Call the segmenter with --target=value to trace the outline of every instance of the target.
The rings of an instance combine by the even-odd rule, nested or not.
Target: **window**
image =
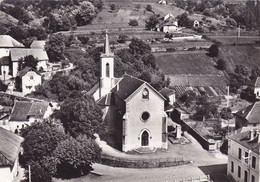
[[[234,164],[232,160],[231,162],[231,171],[233,174],[234,170]]]
[[[240,179],[241,175],[241,168],[242,167],[238,166],[238,176]]]
[[[245,169],[244,174],[244,182],[247,182],[248,180],[248,173]]]
[[[33,76],[30,76],[30,79],[33,80]]]
[[[106,77],[110,77],[110,66],[108,62],[106,65]]]
[[[143,121],[147,121],[150,117],[150,116],[149,112],[146,111],[142,113],[141,118]]]
[[[241,148],[239,148],[238,153],[238,159],[240,159],[241,161],[241,156],[242,152]]]
[[[252,166],[255,170],[256,166],[256,157],[252,156]]]
[[[248,164],[248,152],[245,152],[245,159],[244,159],[246,164]]]
[[[149,99],[149,92],[147,88],[146,87],[143,91],[142,96],[143,99]]]
[[[255,176],[253,174],[251,177],[251,182],[255,182]]]

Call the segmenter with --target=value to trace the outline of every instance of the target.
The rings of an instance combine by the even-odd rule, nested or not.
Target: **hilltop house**
[[[158,31],[161,31],[165,33],[173,33],[179,31],[178,25],[178,21],[175,18],[171,13],[167,13],[163,18],[163,21],[160,23],[159,24],[157,28]]]
[[[24,125],[29,125],[33,122],[36,121],[40,121],[49,117],[52,113],[52,109],[49,103],[47,102],[38,102],[20,101],[16,101],[12,110],[8,124],[9,126],[10,131],[15,132],[16,128],[18,130],[24,127],[26,126]]]
[[[21,143],[23,140],[23,138],[6,130],[5,129],[0,127],[0,139],[1,137],[0,144],[0,170],[1,182],[13,182],[18,173],[18,163],[19,155],[21,148]]]
[[[260,174],[259,168],[260,160],[259,153],[260,155],[260,134],[258,129],[253,130],[252,128],[252,130],[239,133],[229,137],[228,146],[228,161],[227,174],[233,177],[234,180],[240,182],[256,182],[260,180],[259,176]]]
[[[108,35],[106,34],[104,53],[101,56],[101,75],[99,83],[87,93],[93,95],[98,105],[102,110],[104,114],[104,120],[102,128],[101,140],[103,136],[106,140],[111,137],[111,141],[106,141],[111,144],[115,142],[120,149],[125,152],[133,150],[142,151],[153,151],[159,148],[167,149],[168,145],[167,140],[167,130],[166,115],[164,111],[164,104],[165,98],[148,83],[135,77],[126,74],[119,78],[114,78],[114,54],[110,51],[108,39]]]
[[[252,104],[245,108],[241,110],[236,113],[235,114],[236,129],[242,128],[244,126],[260,126],[260,119],[259,115],[260,111],[260,102],[254,102],[256,103]]]
[[[260,77],[257,77],[254,87],[254,93],[256,97],[256,99],[260,99]]]
[[[41,85],[42,81],[42,77],[41,76],[37,71],[30,67],[25,67],[25,68],[18,72],[17,75],[16,80],[16,84],[20,86],[18,87],[21,87],[21,90],[23,94],[24,95],[28,94],[36,90],[36,86]]]
[[[10,71],[10,49],[13,48],[23,48],[24,46],[20,43],[11,37],[12,36],[6,35],[0,35],[0,79],[4,80],[7,79],[8,79]]]
[[[12,64],[12,73],[13,77],[16,77],[18,72],[19,63],[20,59],[30,55],[34,56],[33,57],[38,59],[37,70],[42,70],[47,71],[47,63],[49,59],[46,51],[42,49],[31,49],[27,48],[21,49],[16,49],[16,48],[10,50],[10,57]]]

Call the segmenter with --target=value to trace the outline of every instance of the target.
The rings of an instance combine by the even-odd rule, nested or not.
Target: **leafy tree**
[[[209,55],[213,57],[217,57],[219,52],[219,50],[218,45],[214,44],[209,48]]]
[[[159,23],[159,19],[158,18],[156,15],[151,15],[148,20],[145,21],[145,26],[147,30],[151,30],[155,29],[157,24]]]
[[[182,27],[192,27],[193,25],[193,21],[188,18],[188,14],[186,13],[184,13],[176,17],[178,20],[178,25]]]
[[[84,1],[80,3],[81,8],[80,9],[76,16],[75,15],[75,19],[76,21],[78,26],[80,26],[85,25],[90,23],[96,14],[95,8],[92,4],[92,3],[88,1]]]
[[[36,70],[37,69],[37,65],[39,61],[36,57],[35,59],[34,56],[30,55],[26,56],[25,57],[20,59],[19,61],[20,65],[18,69],[19,71],[25,68],[26,67],[30,67]]]
[[[61,108],[58,112],[57,110],[54,114],[54,117],[60,119],[63,124],[64,127],[66,132],[70,134],[71,136],[76,137],[81,134],[85,134],[89,137],[93,137],[93,135],[98,129],[102,120],[102,112],[96,104],[96,103],[92,97],[88,95],[83,95],[79,93],[74,92],[75,95],[72,94],[69,98],[65,99],[63,103],[61,104]]]
[[[249,68],[247,66],[243,65],[236,65],[235,72],[237,74],[243,78],[247,80],[249,80],[249,79],[251,72]]]
[[[130,41],[132,42],[129,44],[130,51],[131,49],[132,54],[141,54],[141,55],[151,51],[151,50],[150,46],[140,39],[136,38],[134,38]]]
[[[152,79],[151,76],[150,72],[146,71],[147,72],[143,72],[138,78],[139,78],[149,83],[150,83]]]
[[[86,174],[87,174],[92,170],[91,165],[95,162],[99,161],[101,152],[101,150],[98,146],[93,139],[89,139],[86,135],[81,135],[76,138],[71,137],[65,140],[60,143],[59,144],[54,152],[54,154],[58,160],[57,171],[58,176],[65,178],[69,178],[76,177]]]
[[[233,117],[233,115],[230,107],[226,108],[223,108],[220,113],[220,117],[223,119],[227,120],[228,119],[232,119]]]
[[[131,20],[130,20],[128,24],[130,25],[128,26],[138,26],[138,21],[135,19]]]
[[[223,59],[219,59],[217,63],[217,69],[221,70],[225,70],[226,68],[226,63]]]
[[[31,181],[36,182],[52,182],[52,179],[51,174],[47,173],[49,172],[37,162],[30,162],[30,165],[29,163],[31,170]],[[28,170],[26,170],[25,175],[26,179],[29,179],[29,174]]]
[[[148,11],[151,11],[152,13],[152,7],[149,3],[146,7],[147,12]]]
[[[24,164],[27,163],[34,161],[35,162],[39,162],[40,165],[41,161],[45,158],[43,157],[51,156],[58,143],[66,138],[63,127],[56,121],[55,120],[51,121],[45,120],[47,121],[39,122],[35,122],[21,131],[21,134],[24,139],[23,144],[22,142],[23,152],[22,159],[24,160]]]
[[[128,38],[128,36],[124,34],[120,34],[122,35],[119,35],[117,42],[121,43],[125,43],[125,42]]]
[[[116,5],[114,4],[110,4],[110,10],[112,11],[116,10]]]
[[[47,52],[50,62],[59,62],[65,59],[64,53],[65,45],[65,37],[61,34],[52,34],[54,35],[50,35],[49,39],[46,43],[45,49]]]

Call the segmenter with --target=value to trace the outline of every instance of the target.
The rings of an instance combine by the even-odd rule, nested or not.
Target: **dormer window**
[[[143,99],[149,99],[149,93],[148,89],[145,88],[143,91],[142,96]]]

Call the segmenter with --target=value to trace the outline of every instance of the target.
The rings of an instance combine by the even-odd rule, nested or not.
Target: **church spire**
[[[104,51],[103,55],[106,56],[113,56],[113,54],[110,49],[109,40],[107,32],[109,31],[106,30],[105,42],[104,47]]]

